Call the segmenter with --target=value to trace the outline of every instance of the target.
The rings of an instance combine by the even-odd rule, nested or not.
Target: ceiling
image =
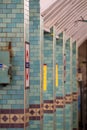
[[[66,39],[68,39],[70,36],[73,40],[73,42],[76,41],[79,47],[87,38],[87,21],[85,21],[87,18],[87,0],[46,0],[46,2],[43,1],[45,0],[41,0],[40,2],[41,10],[41,16],[43,17],[44,23],[44,29],[49,30],[50,30],[50,28],[54,26],[56,27],[56,31],[57,35],[64,31],[65,31],[66,35]]]

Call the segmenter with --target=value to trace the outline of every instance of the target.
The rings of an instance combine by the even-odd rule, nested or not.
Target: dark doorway
[[[78,84],[79,88],[79,97],[78,100],[79,98],[78,103],[79,105],[78,106],[79,110],[78,108],[79,112],[78,110],[79,120],[79,130],[87,130],[87,39],[78,49],[78,67],[80,70],[82,74],[82,82],[79,82],[79,86]]]

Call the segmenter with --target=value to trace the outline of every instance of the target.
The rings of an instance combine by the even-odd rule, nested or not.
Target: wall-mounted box
[[[10,62],[10,55],[9,51],[0,51],[0,84],[5,84],[5,85],[10,83],[10,76],[8,72],[9,72]]]

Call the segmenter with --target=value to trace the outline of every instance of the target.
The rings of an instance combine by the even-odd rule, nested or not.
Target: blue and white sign
[[[26,62],[25,65],[26,68],[30,68],[30,63],[28,62]]]
[[[0,64],[0,68],[3,68],[3,64]]]
[[[0,68],[6,69],[7,67],[8,69],[8,66],[4,64],[1,64],[0,62]]]

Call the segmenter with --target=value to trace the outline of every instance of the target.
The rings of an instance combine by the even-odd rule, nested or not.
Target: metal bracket
[[[85,19],[81,16],[81,20],[76,20],[75,23],[78,22],[87,22],[87,20],[83,20]]]

